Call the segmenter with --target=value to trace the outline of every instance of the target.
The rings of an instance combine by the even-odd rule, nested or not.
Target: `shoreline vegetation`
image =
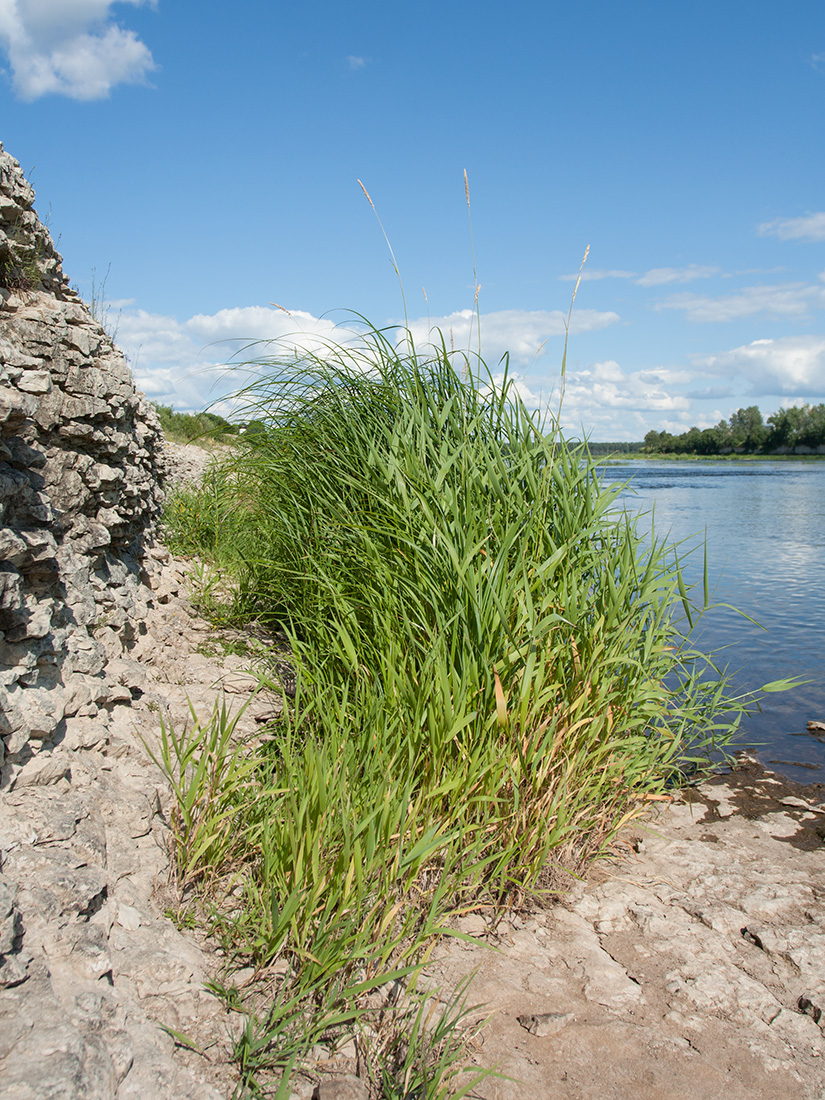
[[[591,454],[625,458],[695,457],[706,458],[720,457],[729,459],[762,457],[772,459],[818,457],[825,455],[825,403],[814,406],[807,405],[779,409],[765,420],[757,406],[742,408],[733,413],[728,421],[722,420],[715,427],[703,429],[696,427],[676,436],[666,431],[649,431],[642,443],[593,443],[589,445]]]
[[[621,828],[728,757],[741,720],[759,698],[734,694],[725,674],[674,625],[683,614],[691,626],[708,607],[708,594],[686,591],[675,548],[638,535],[633,519],[612,509],[618,489],[600,482],[596,457],[564,440],[555,422],[526,409],[510,376],[497,381],[480,358],[450,351],[444,342],[422,348],[368,327],[361,348],[330,346],[321,354],[271,356],[252,365],[259,377],[238,396],[256,430],[234,436],[232,448],[197,487],[178,490],[168,502],[165,523],[168,546],[202,561],[200,605],[215,621],[288,639],[290,680],[274,650],[261,685],[284,690],[284,711],[253,743],[237,738],[234,719],[221,707],[182,730],[164,726],[156,759],[172,783],[174,856],[182,900],[178,920],[206,928],[230,958],[253,975],[242,989],[215,985],[215,991],[246,1013],[246,1027],[236,1046],[240,1096],[290,1095],[289,1081],[321,1043],[331,1049],[353,1042],[372,1098],[465,1096],[484,1073],[462,1071],[467,988],[444,1007],[416,981],[436,941],[455,932],[455,918],[476,910],[491,916],[553,896],[559,867],[575,873],[607,853]]]
[[[599,464],[614,462],[641,461],[690,462],[784,462],[788,461],[816,463],[825,460],[825,454],[804,454],[775,452],[771,453],[734,453],[710,455],[692,452],[686,453],[657,453],[653,452],[620,450],[600,452],[587,448]]]
[[[600,460],[673,459],[769,460],[776,461],[822,459],[825,453],[816,453],[817,448],[825,447],[825,405],[805,406],[773,413],[765,426],[759,408],[741,409],[727,422],[722,422],[713,429],[692,428],[678,437],[665,432],[649,431],[644,441],[632,442],[587,441],[586,448],[590,455]],[[166,439],[179,444],[194,443],[207,447],[214,444],[231,444],[238,436],[261,431],[264,424],[256,418],[235,423],[213,412],[179,413],[170,406],[154,404]],[[755,445],[749,448],[744,442],[734,447],[733,423],[744,421],[756,426]]]
[[[196,443],[202,446],[214,442],[229,441],[241,431],[241,426],[227,420],[223,417],[212,412],[185,413],[175,411],[172,406],[153,403],[162,429],[167,440],[179,444]]]

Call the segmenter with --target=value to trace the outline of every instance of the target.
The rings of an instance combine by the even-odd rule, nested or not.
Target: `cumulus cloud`
[[[323,358],[333,346],[361,344],[360,329],[299,310],[286,310],[277,306],[255,306],[224,309],[212,314],[197,314],[183,321],[173,317],[126,306],[117,315],[117,342],[129,359],[139,388],[152,399],[185,410],[202,409],[240,389],[264,370],[256,361],[310,353]]]
[[[571,436],[585,435],[592,440],[640,440],[651,428],[690,419],[690,403],[684,396],[671,392],[663,383],[669,371],[627,371],[614,360],[605,360],[568,373],[562,415],[562,427]]]
[[[271,307],[239,307],[221,310],[212,315],[198,314],[185,321],[185,329],[194,338],[204,343],[212,344],[226,342],[232,345],[243,343],[252,345],[258,342],[281,341],[294,342],[305,350],[316,352],[326,348],[331,340],[346,342],[354,337],[352,330],[344,328],[329,318],[317,318],[305,311],[283,309],[275,304]]]
[[[741,378],[747,381],[752,395],[785,395],[802,398],[822,398],[825,394],[825,336],[806,336],[756,340],[746,345],[713,355],[692,358],[696,366],[716,375]]]
[[[174,317],[149,313],[143,310],[126,307],[120,310],[117,321],[117,343],[134,363],[140,358],[160,363],[179,363],[197,351],[183,326]]]
[[[691,419],[690,402],[684,395],[674,394],[667,386],[678,376],[691,377],[697,373],[675,372],[666,368],[626,372],[616,360],[609,359],[593,363],[584,368],[568,369],[561,411],[562,428],[569,437],[587,436],[595,440],[641,439],[650,428]],[[545,384],[524,372],[510,372],[509,380],[528,408],[556,416],[560,394],[560,379],[557,375],[544,380]],[[499,387],[503,381],[503,374],[496,374],[494,384]]]
[[[730,414],[730,409],[707,408],[730,400],[731,407],[750,404],[763,395],[815,401],[825,399],[825,336],[805,336],[761,340],[710,355],[690,357],[689,363],[629,369],[610,356],[581,366],[568,364],[562,419],[565,432],[598,440],[642,439],[651,428],[682,432],[692,425],[707,426]],[[331,345],[360,347],[360,327],[344,314],[344,324],[300,310],[286,311],[272,304],[224,309],[183,318],[147,312],[124,300],[119,313],[117,340],[129,357],[138,386],[153,400],[185,411],[211,407],[225,415],[235,410],[226,403],[229,395],[260,375],[261,368],[246,363],[263,358],[277,359],[307,350],[323,358]],[[510,379],[529,409],[555,414],[560,393],[560,363],[566,312],[509,310],[481,315],[481,341],[485,360],[503,381],[498,362],[505,351],[510,353]],[[437,339],[437,328],[458,352],[478,349],[477,317],[469,308],[443,317],[415,319],[410,326],[418,348]],[[595,332],[619,321],[618,314],[583,309],[573,314],[571,333]]]
[[[691,264],[686,267],[680,268],[665,267],[651,269],[634,281],[639,285],[645,287],[661,286],[676,283],[684,283],[698,279],[708,278],[719,274],[719,267]]]
[[[808,316],[811,310],[825,307],[825,288],[800,282],[778,285],[747,287],[736,293],[715,298],[687,292],[673,295],[656,305],[657,310],[683,310],[688,320],[699,322],[725,322],[761,314],[774,318],[791,318],[802,319]]]
[[[356,71],[366,66],[367,59],[363,57],[354,55],[348,55],[345,59],[350,70]]]
[[[534,384],[529,384],[524,375],[510,373],[506,376],[510,387],[510,392],[516,392],[528,409],[545,411],[547,407],[549,398],[553,395],[555,387],[551,386],[548,392],[544,392],[541,388],[537,388]],[[488,393],[494,388],[498,393],[504,387],[505,375],[503,371],[493,374],[493,386],[482,385],[482,390]]]
[[[200,408],[242,386],[246,379],[241,365],[247,360],[303,352],[324,356],[332,345],[358,346],[360,339],[358,325],[338,324],[330,317],[316,317],[301,309],[288,311],[276,306],[253,306],[219,310],[212,314],[197,314],[185,320],[125,306],[119,311],[117,340],[131,361],[139,386],[154,399],[183,408]],[[555,351],[559,351],[567,317],[563,311],[529,311],[513,310],[481,315],[482,352],[486,361],[493,367],[507,351],[514,366],[524,368],[545,353],[547,341],[556,340]],[[418,347],[437,341],[440,330],[448,347],[473,353],[479,349],[476,313],[468,309],[441,317],[415,319],[409,326]],[[598,330],[619,321],[618,314],[593,310],[574,311],[570,327],[571,334]],[[533,406],[554,387],[553,380],[532,392],[525,382],[524,398]]]
[[[112,22],[110,13],[114,0],[0,0],[0,48],[8,56],[15,91],[22,100],[32,101],[51,93],[86,101],[106,98],[114,86],[121,83],[138,84],[146,82],[147,74],[156,68],[151,52],[133,31],[124,29]],[[154,0],[120,0],[121,3],[154,4]]]
[[[782,219],[777,219],[761,224],[758,228],[759,234],[763,236],[774,236],[782,240],[797,240],[813,242],[825,241],[825,212],[815,212],[801,217]]]
[[[759,341],[711,355],[691,357],[690,364],[628,370],[612,357],[568,370],[562,417],[565,429],[574,435],[585,431],[593,439],[641,439],[650,428],[683,431],[692,424],[716,423],[723,414],[704,413],[693,406],[695,400],[719,402],[730,396],[740,404],[751,403],[745,393],[820,400],[825,396],[825,337],[805,336]],[[268,356],[275,358],[306,350],[323,357],[331,344],[358,346],[360,338],[356,324],[337,325],[333,319],[298,310],[288,312],[275,306],[250,306],[194,315],[185,319],[142,311],[126,301],[119,315],[118,342],[128,354],[139,387],[153,400],[182,409],[200,409],[209,405],[225,413],[231,410],[224,400],[254,377],[257,368],[244,366],[245,361]],[[558,363],[566,316],[562,311],[511,311],[481,314],[482,346],[487,363],[494,367],[505,350],[511,353],[512,380],[529,408],[554,412],[559,393]],[[476,317],[471,309],[438,318],[413,320],[410,328],[419,347],[433,340],[436,326],[458,350],[477,349]],[[617,315],[583,310],[573,315],[572,331],[594,331],[619,321]],[[547,341],[543,359],[536,355]]]
[[[567,415],[576,410],[600,408],[640,411],[674,411],[688,408],[689,403],[683,395],[675,394],[660,383],[665,372],[645,371],[625,372],[615,360],[606,360],[575,371],[568,372],[565,401],[567,405]]]
[[[481,344],[483,357],[490,364],[498,361],[506,352],[514,363],[526,364],[543,355],[548,339],[564,336],[567,313],[561,310],[545,311],[505,310],[481,315]],[[469,308],[451,314],[433,318],[418,318],[409,323],[415,342],[421,344],[433,341],[438,330],[442,333],[446,342],[457,349],[478,351],[478,330],[476,313]],[[570,335],[602,329],[621,320],[617,313],[583,309],[574,310],[570,324]]]

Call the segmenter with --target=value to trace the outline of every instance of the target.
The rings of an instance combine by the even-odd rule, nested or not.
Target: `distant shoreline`
[[[603,455],[593,455],[594,461],[600,463],[635,461],[694,462],[784,462],[788,461],[799,462],[822,462],[825,458],[824,454],[791,454],[787,453],[749,454],[702,455],[698,454],[646,453],[636,451],[632,452],[614,452]]]

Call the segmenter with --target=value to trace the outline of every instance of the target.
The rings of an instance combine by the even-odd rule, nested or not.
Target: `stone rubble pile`
[[[227,448],[217,444],[211,444],[211,450],[208,451],[196,444],[180,444],[167,441],[165,445],[165,453],[169,466],[168,487],[173,488],[198,483],[202,480],[207,468],[213,460],[226,453]]]

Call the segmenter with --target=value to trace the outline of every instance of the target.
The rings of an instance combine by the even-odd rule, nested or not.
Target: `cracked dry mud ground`
[[[503,1078],[488,1078],[477,1090],[486,1100],[671,1100],[784,1100],[791,1097],[819,1100],[825,1096],[825,1038],[817,1022],[825,1005],[825,851],[822,844],[825,816],[820,808],[823,788],[800,788],[751,764],[710,782],[659,812],[647,828],[636,828],[633,843],[639,853],[596,867],[585,882],[573,882],[561,905],[502,923],[491,935],[476,914],[463,919],[462,930],[495,947],[450,943],[429,971],[432,984],[454,986],[459,976],[477,968],[470,1002],[485,1002],[493,1014],[482,1034],[476,1062],[497,1067]]]

